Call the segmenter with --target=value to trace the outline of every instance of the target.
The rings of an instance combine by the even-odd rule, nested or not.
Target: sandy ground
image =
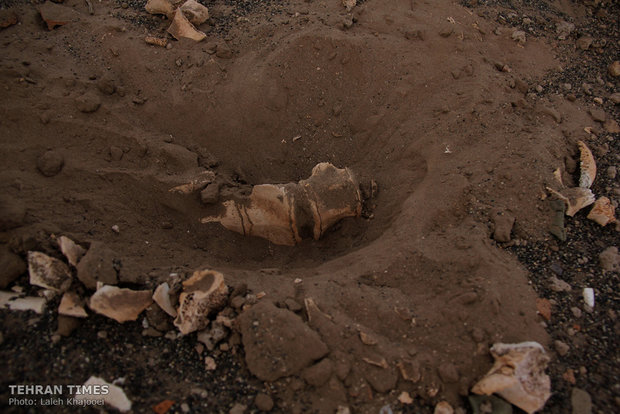
[[[9,383],[82,384],[91,374],[121,381],[137,412],[147,412],[164,399],[175,401],[169,412],[228,412],[236,403],[256,412],[255,394],[268,393],[278,412],[332,412],[344,405],[354,412],[376,412],[387,404],[396,412],[424,412],[442,400],[470,411],[466,396],[491,365],[490,344],[538,341],[549,351],[553,395],[543,412],[570,413],[575,386],[588,392],[597,414],[618,410],[618,267],[605,271],[599,263],[600,252],[619,243],[617,224],[602,227],[586,219],[589,208],[566,220],[567,241],[558,240],[548,232],[555,215],[545,186],[557,186],[552,173],[561,167],[566,184],[575,185],[579,177],[577,141],[585,141],[592,149],[600,170],[592,190],[618,204],[620,191],[614,168],[618,163],[618,78],[607,68],[619,58],[618,2],[521,1],[363,1],[348,13],[339,0],[289,1],[204,1],[212,17],[199,27],[208,35],[203,42],[169,40],[168,48],[146,44],[145,35],[164,38],[170,20],[144,12],[144,2],[93,1],[94,15],[82,0],[67,0],[57,6],[67,24],[49,30],[40,17],[40,2],[1,1],[3,22],[15,15],[20,23],[1,29],[0,91],[0,160],[3,257],[24,258],[31,249],[62,259],[54,240],[62,234],[87,247],[99,241],[112,251],[120,286],[153,289],[161,282],[187,279],[197,268],[217,269],[231,288],[248,289],[245,304],[222,311],[236,322],[214,351],[200,347],[194,333],[176,339],[171,321],[152,308],[137,321],[120,324],[95,314],[80,322],[57,320],[58,297],[51,299],[43,315],[2,311],[2,402],[6,410],[25,413],[24,407],[7,407]],[[201,224],[199,218],[220,212],[220,203],[202,203],[200,196],[172,194],[169,189],[200,169],[216,173],[220,200],[253,184],[294,182],[306,178],[320,161],[352,169],[365,190],[375,181],[378,191],[366,200],[362,217],[344,219],[322,238],[290,247],[233,233],[215,223]],[[36,295],[24,267],[3,285]],[[397,365],[411,361],[420,370],[417,381],[406,381]],[[316,335],[325,352],[296,343],[308,329]],[[597,300],[594,310],[583,307],[582,288],[594,287]],[[571,284],[567,292],[549,287],[552,274]],[[541,298],[551,305],[551,320],[539,314]],[[93,293],[76,280],[73,286],[82,298]],[[319,307],[318,317],[302,305],[311,298]],[[410,405],[397,401],[404,390],[415,399]],[[208,355],[216,361],[216,370],[204,369]],[[259,304],[249,306],[259,292]],[[71,407],[47,409],[70,412]]]

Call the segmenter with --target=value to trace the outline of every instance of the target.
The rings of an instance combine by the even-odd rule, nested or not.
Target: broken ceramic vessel
[[[224,281],[222,273],[212,270],[203,270],[195,272],[188,280],[183,282],[183,291],[179,297],[179,305],[174,323],[183,335],[206,328],[209,323],[209,315],[213,312],[218,310],[226,304],[228,300],[228,288]]]
[[[121,288],[114,286],[106,285],[98,288],[96,292],[92,295],[89,302],[89,306],[93,311],[115,320],[120,323],[127,321],[133,321],[137,319],[139,314],[149,306],[152,302],[152,292],[148,290],[137,291],[125,288]]]
[[[159,307],[169,315],[173,317],[177,317],[177,312],[172,304],[169,293],[170,292],[170,288],[167,282],[164,282],[157,287],[152,297],[152,298]]]
[[[550,378],[544,372],[550,359],[541,344],[534,342],[524,342],[516,344],[496,343],[491,348],[491,352],[495,360],[493,367],[472,389],[473,393],[483,395],[497,394],[509,402],[530,414],[542,409],[551,394]]]
[[[361,213],[362,201],[358,183],[349,168],[339,169],[329,163],[320,163],[314,167],[310,177],[297,183],[279,184],[266,184],[254,186],[250,195],[236,199],[228,200],[223,203],[225,211],[222,215],[203,218],[202,223],[218,222],[228,229],[249,236],[257,236],[267,239],[275,244],[293,246],[305,238],[313,237],[316,241],[332,226],[345,217],[358,217]]]

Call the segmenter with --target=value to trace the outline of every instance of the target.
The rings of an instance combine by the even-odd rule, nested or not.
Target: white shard
[[[30,284],[46,288],[58,292],[65,292],[70,286],[72,281],[72,277],[68,266],[63,262],[40,252],[28,251],[28,263],[30,279]]]
[[[208,316],[214,311],[218,310],[225,305],[228,299],[228,288],[221,273],[213,270],[202,270],[196,272],[187,280],[183,282],[184,289],[179,298],[179,306],[174,324],[182,334],[186,334],[206,328],[209,322]]]
[[[26,311],[30,310],[36,312],[34,313],[42,314],[45,308],[46,302],[44,298],[38,297],[29,297],[19,298],[20,294],[4,291],[0,291],[0,308],[6,308],[17,311]]]
[[[171,302],[169,294],[170,288],[167,282],[164,282],[157,287],[152,297],[152,298],[159,306],[163,310],[168,314],[173,317],[177,317],[177,311],[173,306]]]
[[[86,249],[83,248],[70,239],[62,235],[58,240],[58,244],[63,254],[67,259],[70,264],[75,267],[79,261],[82,256],[86,253]]]
[[[66,292],[63,296],[59,305],[58,312],[61,315],[83,318],[88,316],[82,301],[78,295],[74,292]]]
[[[595,179],[597,170],[595,161],[593,155],[591,151],[588,147],[583,141],[579,141],[578,144],[580,151],[580,175],[579,186],[583,188],[590,188]]]
[[[489,372],[472,388],[472,392],[483,395],[489,395],[496,393],[509,402],[530,414],[542,409],[551,394],[550,378],[544,372],[549,361],[542,345],[536,342],[525,342],[516,344],[510,344],[496,343],[491,348],[491,353],[495,359],[495,363]]]
[[[145,290],[137,291],[125,288],[119,288],[115,286],[105,285],[97,290],[91,297],[89,303],[89,307],[94,311],[117,321],[121,323],[127,321],[132,321],[137,319],[140,313],[152,303],[152,294],[150,290]]]
[[[75,399],[78,400],[102,400],[107,405],[121,412],[126,412],[131,411],[132,403],[121,388],[107,382],[101,378],[92,375],[84,384],[81,391],[86,391],[90,390],[92,392],[83,392],[76,394]],[[102,391],[107,389],[107,393]],[[95,392],[99,390],[103,392]]]
[[[593,288],[584,288],[583,291],[583,297],[585,304],[591,308],[593,308],[595,304],[595,299],[594,292]]]

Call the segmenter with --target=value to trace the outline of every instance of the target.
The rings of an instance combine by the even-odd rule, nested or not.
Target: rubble
[[[29,297],[19,298],[20,294],[11,292],[0,291],[0,308],[7,308],[11,310],[22,311],[26,311],[30,310],[36,312],[34,313],[42,314],[44,310],[46,302],[44,298],[38,297]]]
[[[70,287],[72,280],[71,272],[65,263],[40,252],[28,251],[28,266],[30,279],[30,284],[52,290],[58,292],[64,292]]]
[[[550,379],[544,372],[549,359],[541,345],[536,342],[525,342],[516,344],[495,343],[491,348],[491,353],[495,359],[495,363],[489,372],[472,388],[472,392],[482,395],[490,395],[495,393],[530,414],[540,410],[545,404],[551,394],[551,388]]]
[[[202,223],[218,222],[228,229],[247,236],[257,236],[267,239],[276,244],[292,246],[300,242],[303,238],[312,237],[317,240],[335,223],[346,217],[358,217],[361,213],[362,201],[358,183],[349,169],[339,169],[329,163],[320,163],[313,168],[311,177],[298,183],[280,184],[264,184],[254,186],[250,196],[236,200],[228,200],[223,203],[226,212],[222,215],[203,218]]]
[[[152,302],[152,293],[148,290],[137,291],[125,288],[119,288],[115,286],[106,285],[99,288],[91,297],[88,304],[93,311],[115,320],[120,323],[137,320],[139,314],[149,306]]]
[[[172,317],[177,317],[177,311],[172,304],[169,293],[170,292],[170,288],[167,282],[161,284],[156,288],[152,298],[162,310]]]
[[[83,306],[83,302],[79,296],[74,292],[66,292],[63,296],[59,305],[58,311],[59,315],[71,316],[72,317],[83,318],[88,316],[88,315]]]
[[[594,221],[600,225],[604,226],[610,223],[615,223],[616,219],[615,214],[615,208],[608,197],[601,197],[596,200],[592,209],[588,215],[587,218]]]
[[[86,249],[78,245],[72,240],[65,236],[60,236],[58,239],[58,244],[61,251],[71,265],[75,267],[86,252]]]
[[[179,40],[182,38],[187,38],[198,42],[204,40],[206,34],[196,29],[191,23],[180,9],[176,9],[172,23],[167,30],[175,39]]]
[[[113,384],[107,382],[101,378],[92,375],[84,384],[83,392],[76,394],[75,399],[80,400],[90,400],[103,399],[105,404],[121,412],[126,412],[131,411],[132,403],[121,388]],[[107,393],[103,392],[99,393],[91,392],[84,392],[87,390],[101,390],[104,386],[108,389]]]
[[[218,310],[226,304],[228,300],[228,288],[221,273],[213,270],[203,270],[195,272],[188,280],[183,282],[183,291],[179,297],[179,305],[174,323],[182,334],[186,334],[203,329],[208,325],[211,312]]]

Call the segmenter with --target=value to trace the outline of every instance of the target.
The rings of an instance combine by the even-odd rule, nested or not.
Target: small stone
[[[570,292],[572,289],[571,285],[564,281],[554,276],[552,276],[549,280],[550,284],[550,288],[555,292]]]
[[[576,307],[571,307],[571,311],[573,315],[577,318],[580,318],[582,316],[582,312],[580,308]]]
[[[606,171],[607,175],[608,178],[612,179],[612,180],[616,178],[617,174],[617,167],[613,166],[609,166]]]
[[[457,369],[455,365],[449,362],[448,363],[444,363],[439,366],[438,371],[440,378],[446,383],[453,383],[459,381],[459,374]]]
[[[570,384],[573,385],[577,382],[576,381],[573,369],[568,369],[562,374],[562,378]]]
[[[333,368],[333,364],[330,359],[325,358],[316,364],[310,367],[305,369],[302,373],[303,379],[309,384],[315,387],[319,387],[324,384],[328,381],[332,374]]]
[[[590,309],[594,308],[595,303],[595,299],[594,290],[591,288],[584,288],[582,293],[585,305]]]
[[[615,208],[610,199],[606,197],[601,197],[596,200],[593,207],[587,217],[587,218],[596,222],[600,225],[604,226],[610,223],[614,223],[616,221],[615,214]]]
[[[64,165],[64,157],[59,151],[53,150],[49,150],[39,157],[36,164],[37,168],[44,176],[48,177],[52,177],[58,174],[62,169]]]
[[[516,41],[522,44],[526,43],[526,34],[524,31],[516,30],[511,35],[512,40]]]
[[[247,408],[247,406],[239,403],[237,403],[230,409],[229,414],[244,414]]]
[[[120,227],[118,225],[115,225],[111,226],[111,229],[114,233],[119,234],[120,232]]]
[[[17,14],[13,11],[4,9],[5,10],[0,10],[0,29],[3,29],[9,27],[18,23],[18,18]]]
[[[445,24],[438,32],[441,37],[447,38],[451,36],[454,32],[454,28],[453,25],[449,24]]]
[[[612,77],[616,77],[620,76],[620,61],[614,61],[614,62],[610,64],[608,68],[608,72]]]
[[[535,89],[538,93],[542,93],[543,89],[544,88],[540,85],[537,85],[535,88]]]
[[[551,304],[548,299],[542,298],[537,298],[536,301],[537,310],[540,315],[546,320],[549,321],[551,317]]]
[[[583,36],[576,40],[576,47],[582,50],[588,50],[591,46],[593,42],[593,38],[589,36]]]
[[[604,110],[599,108],[591,108],[589,111],[591,116],[594,121],[604,123],[607,118],[607,116]]]
[[[256,405],[257,409],[264,412],[268,412],[272,410],[274,406],[274,402],[272,398],[268,395],[264,393],[258,393],[256,397],[255,396],[254,404]]]
[[[172,317],[177,317],[177,311],[173,306],[169,294],[170,288],[167,282],[164,282],[156,288],[152,298],[162,310]]]
[[[617,247],[612,247],[607,248],[599,254],[599,260],[601,267],[604,271],[611,272],[620,270],[620,256]]]
[[[584,390],[576,387],[572,389],[571,396],[572,414],[592,414],[592,402],[590,394]]]
[[[611,94],[609,98],[615,105],[620,104],[620,92],[616,92],[612,94]]]
[[[190,412],[190,408],[188,404],[186,403],[182,403],[181,406],[181,411],[184,413],[188,413]]]
[[[557,340],[554,342],[554,346],[557,353],[561,356],[566,356],[568,353],[570,349],[569,345],[561,341]]]
[[[412,404],[414,400],[413,399],[409,393],[405,391],[404,391],[399,395],[398,399],[401,404],[407,405]]]
[[[504,211],[499,211],[494,214],[493,213],[492,218],[494,222],[495,228],[493,235],[493,237],[497,242],[501,242],[503,243],[511,241],[511,234],[513,226],[515,221],[515,217],[510,212]]]
[[[92,113],[96,111],[100,108],[101,104],[101,99],[94,91],[90,91],[75,99],[76,108],[80,111],[84,113]]]
[[[95,290],[97,287],[97,282],[101,282],[108,285],[112,285],[117,283],[117,272],[115,264],[116,260],[116,253],[109,249],[102,242],[92,242],[90,247],[87,252],[77,265],[77,277],[88,289]]]
[[[206,370],[210,371],[214,371],[217,367],[217,365],[214,359],[213,358],[208,356],[209,357],[205,357],[205,366]]]
[[[215,183],[211,183],[206,186],[200,193],[201,202],[206,205],[217,203],[219,199],[219,190],[220,192],[219,184]]]
[[[73,20],[74,16],[72,13],[73,11],[71,8],[54,3],[50,2],[44,2],[38,9],[42,19],[46,24],[48,29],[50,31],[57,27],[62,26],[68,23]]]
[[[620,133],[620,126],[616,120],[610,118],[605,121],[604,125],[603,125],[606,131],[610,133]]]
[[[245,303],[246,301],[244,297],[242,296],[236,296],[231,300],[230,305],[235,309],[241,309]]]
[[[198,42],[203,40],[206,36],[206,34],[196,29],[184,14],[182,10],[177,9],[175,13],[171,24],[167,30],[175,39],[180,40],[183,38],[187,38]]]
[[[434,413],[432,414],[453,414],[454,410],[452,406],[446,401],[441,401],[435,406]]]
[[[73,317],[82,318],[89,316],[84,309],[83,302],[79,296],[74,292],[66,292],[63,296],[59,305],[58,311],[59,315],[69,316]]]

